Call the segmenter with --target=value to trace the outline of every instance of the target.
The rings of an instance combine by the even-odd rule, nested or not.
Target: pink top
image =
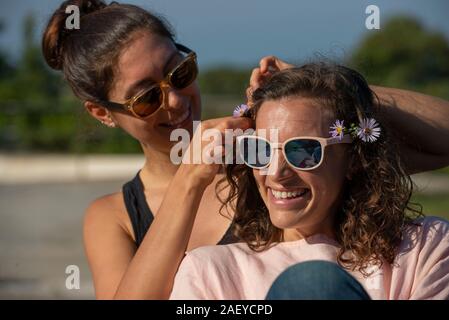
[[[177,273],[170,299],[246,299],[257,300],[264,299],[271,285],[278,275],[288,267],[297,263],[310,260],[325,260],[335,262],[338,245],[332,240],[322,235],[315,235],[308,238],[290,242],[280,243],[266,251],[257,253],[250,250],[246,244],[242,243],[218,246],[201,247],[187,253]],[[363,286],[372,299],[449,299],[449,222],[432,216],[419,220],[422,226],[411,226],[400,246],[394,265],[385,264],[380,268],[372,267],[373,274],[366,278],[358,272],[350,272]]]

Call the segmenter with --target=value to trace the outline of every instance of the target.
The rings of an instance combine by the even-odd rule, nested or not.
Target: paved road
[[[0,299],[16,298],[45,299],[89,299],[94,297],[89,271],[83,250],[82,241],[82,223],[83,213],[89,202],[101,195],[119,190],[123,182],[103,182],[27,185],[18,185],[0,186],[0,284]],[[66,277],[65,270],[68,265],[77,265],[80,269],[80,290],[67,290],[65,285]]]

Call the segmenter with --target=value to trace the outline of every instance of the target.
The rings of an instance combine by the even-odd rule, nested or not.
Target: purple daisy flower
[[[366,118],[361,121],[360,125],[357,130],[357,136],[365,142],[374,142],[379,138],[381,129],[375,119],[371,118]]]
[[[245,113],[246,111],[250,109],[248,105],[244,104],[240,104],[234,109],[233,113],[233,117],[242,117]]]
[[[341,141],[343,137],[345,132],[344,121],[336,120],[336,122],[330,127],[331,131],[329,131],[329,132],[333,138],[338,137]]]

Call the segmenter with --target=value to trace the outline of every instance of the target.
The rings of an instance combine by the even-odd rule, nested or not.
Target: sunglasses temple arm
[[[181,44],[177,43],[175,43],[176,48],[181,51],[187,53],[191,53],[192,51],[192,50]]]
[[[127,109],[126,105],[112,102],[103,100],[98,100],[98,103],[102,106],[103,106],[108,109],[113,110],[121,111],[123,110],[127,110]]]
[[[352,137],[349,135],[344,135],[342,139],[338,138],[340,137],[335,137],[326,139],[322,142],[323,144],[323,146],[336,144],[345,143],[352,143],[353,141]]]

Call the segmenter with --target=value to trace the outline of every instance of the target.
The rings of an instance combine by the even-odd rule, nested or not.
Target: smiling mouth
[[[310,190],[311,189],[304,188],[298,189],[291,191],[279,191],[269,188],[271,193],[276,200],[287,199],[293,199],[297,198],[302,197],[307,194]]]
[[[189,105],[189,108],[182,114],[175,119],[171,121],[169,121],[165,123],[159,125],[167,128],[180,127],[186,125],[187,120],[190,119],[192,113],[192,109]]]

